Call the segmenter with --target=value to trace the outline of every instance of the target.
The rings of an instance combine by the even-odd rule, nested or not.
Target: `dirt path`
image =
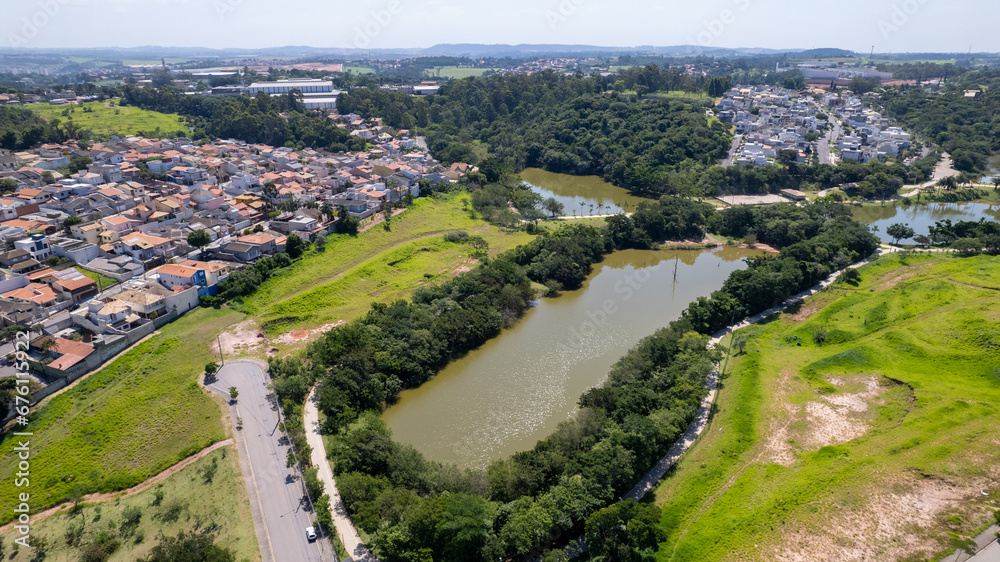
[[[216,450],[235,443],[231,438],[213,444],[194,455],[186,458],[174,465],[133,487],[121,491],[109,493],[98,493],[86,495],[81,499],[79,503],[98,503],[131,496],[141,493],[170,477]],[[60,512],[70,509],[71,505],[67,502],[53,507],[32,515],[32,522],[36,523]],[[6,533],[15,524],[12,522],[0,527],[0,533]]]
[[[312,450],[312,462],[318,469],[320,478],[330,499],[331,514],[333,518],[335,527],[342,543],[353,560],[357,562],[378,562],[361,539],[359,534],[348,514],[345,506],[338,492],[320,430],[317,402],[315,388],[309,393],[303,413],[303,422],[305,427],[307,441]]]

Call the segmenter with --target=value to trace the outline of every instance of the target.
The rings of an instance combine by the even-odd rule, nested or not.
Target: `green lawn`
[[[861,286],[837,285],[806,301],[798,311],[741,331],[751,338],[745,352],[730,363],[712,422],[706,433],[656,490],[655,501],[663,507],[662,525],[668,537],[659,549],[659,560],[813,560],[849,550],[868,560],[935,560],[983,528],[1000,497],[997,486],[1000,446],[996,431],[1000,405],[1000,300],[1000,261],[993,257],[959,258],[927,254],[901,260],[894,254],[863,268]],[[826,336],[823,345],[815,343],[817,333]]]
[[[454,79],[459,79],[473,77],[479,77],[488,71],[496,70],[492,68],[480,68],[452,66],[443,66],[425,70],[425,74],[429,77],[436,77]]]
[[[91,131],[96,139],[106,139],[113,135],[130,135],[142,132],[149,136],[175,136],[178,131],[188,135],[188,128],[183,118],[177,115],[155,112],[132,107],[105,107],[104,102],[93,102],[79,105],[62,105],[32,104],[25,107],[46,120],[57,119],[64,123],[71,119],[78,127]],[[91,112],[84,112],[83,107],[91,108]]]
[[[375,69],[371,67],[364,66],[348,65],[344,65],[344,72],[350,72],[354,74],[375,74]]]
[[[118,282],[117,280],[101,275],[101,274],[84,269],[82,266],[76,265],[76,269],[82,274],[92,279],[97,282],[101,291],[105,290]]]
[[[241,305],[241,310],[255,316],[270,335],[298,328],[312,328],[339,320],[347,320],[365,313],[373,302],[388,302],[407,297],[412,290],[425,283],[437,283],[469,266],[469,245],[444,242],[442,235],[448,231],[462,230],[485,237],[490,246],[490,254],[494,255],[527,242],[532,237],[524,232],[506,233],[478,219],[472,219],[460,203],[469,196],[461,193],[444,200],[420,198],[404,213],[394,218],[389,232],[379,225],[355,237],[340,235],[331,236],[324,253],[310,255],[269,280]]]
[[[175,536],[181,531],[189,533],[212,528],[216,544],[235,550],[235,560],[260,561],[260,552],[253,526],[246,489],[241,476],[236,446],[230,445],[208,455],[165,480],[159,485],[130,497],[82,505],[77,513],[65,511],[33,524],[31,530],[32,536],[43,536],[50,546],[45,559],[50,562],[73,562],[81,560],[82,549],[93,543],[99,533],[103,533],[120,542],[120,546],[107,560],[111,562],[133,561],[148,554],[159,541],[158,535]],[[122,513],[125,509],[141,509],[141,518],[134,530],[121,530]],[[14,562],[29,562],[34,554],[30,549],[20,549],[17,555],[7,558]],[[72,529],[80,533],[79,541],[73,547],[67,544],[67,532]],[[9,551],[13,539],[20,534],[8,531],[3,537]],[[205,469],[215,464],[216,468],[210,483],[205,482]],[[162,493],[162,499],[157,503],[156,492]]]
[[[241,314],[228,310],[198,309],[167,325],[154,336],[54,398],[32,415],[29,426],[15,430],[35,433],[31,440],[30,490],[32,511],[39,511],[70,498],[76,493],[109,492],[131,487],[162,471],[180,460],[225,437],[219,406],[198,387],[197,380],[207,362],[216,359],[208,348],[217,332],[241,319]],[[17,457],[5,454],[0,460],[0,487],[13,491]],[[15,495],[0,494],[0,523],[12,520]],[[6,434],[2,437],[4,447],[13,447],[16,437]]]

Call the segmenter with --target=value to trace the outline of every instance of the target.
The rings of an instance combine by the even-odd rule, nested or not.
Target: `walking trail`
[[[365,545],[347,513],[346,508],[338,492],[321,434],[317,405],[318,401],[314,388],[308,397],[303,415],[307,441],[312,450],[312,464],[318,468],[320,477],[330,498],[331,514],[333,518],[335,527],[343,545],[354,561],[359,562],[378,562]]]

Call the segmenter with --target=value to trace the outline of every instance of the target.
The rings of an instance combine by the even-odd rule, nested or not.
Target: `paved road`
[[[737,134],[735,136],[727,157],[722,163],[721,166],[723,168],[731,166],[733,163],[736,151],[738,149],[742,139],[742,135]]]
[[[953,553],[941,560],[941,562],[1000,562],[1000,541],[995,533],[1000,532],[1000,526],[994,525],[973,538],[976,544],[976,555],[971,555],[961,550],[957,550]]]
[[[327,456],[325,446],[321,437],[318,410],[318,400],[314,388],[307,399],[303,415],[303,421],[305,426],[307,441],[312,449],[312,463],[319,468],[320,479],[324,482],[326,492],[330,497],[330,503],[336,529],[344,548],[349,552],[353,560],[357,562],[377,562],[361,539],[347,512],[343,502],[336,487],[336,483]]]
[[[308,542],[304,530],[314,522],[301,480],[293,469],[285,468],[289,448],[287,440],[278,426],[278,412],[266,385],[268,381],[261,367],[251,362],[227,362],[208,387],[227,399],[229,386],[236,386],[239,392],[237,404],[229,406],[235,425],[237,416],[242,418],[243,430],[235,430],[237,443],[240,448],[240,459],[249,494],[264,562],[314,562],[335,560],[329,541]]]
[[[831,115],[832,123],[832,130],[819,139],[817,148],[819,164],[832,164],[832,158],[830,146],[831,142],[835,142],[841,136],[842,132],[841,122],[835,117]]]

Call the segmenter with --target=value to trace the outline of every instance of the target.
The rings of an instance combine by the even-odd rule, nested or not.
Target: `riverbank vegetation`
[[[860,556],[896,560],[936,560],[962,546],[987,523],[998,497],[996,487],[999,450],[994,430],[1000,396],[996,290],[1000,289],[1000,266],[993,257],[957,258],[942,254],[895,253],[860,269],[860,284],[836,284],[774,320],[736,332],[736,340],[746,342],[744,352],[734,356],[724,380],[711,428],[656,490],[656,505],[662,508],[660,557],[663,561],[817,559],[846,548]]]
[[[629,489],[640,475],[662,455],[694,417],[718,353],[705,347],[717,317],[755,313],[824,276],[841,264],[863,257],[878,247],[876,238],[850,219],[848,209],[835,205],[814,205],[803,211],[791,204],[747,218],[734,218],[735,210],[713,211],[712,206],[667,200],[649,206],[627,233],[646,221],[659,225],[669,217],[687,217],[693,229],[699,221],[769,235],[772,229],[800,232],[777,257],[751,259],[747,275],[732,275],[724,292],[696,301],[682,317],[640,343],[613,367],[606,382],[580,397],[581,412],[531,450],[494,463],[484,471],[464,470],[427,460],[412,447],[396,444],[377,412],[403,388],[417,386],[439,371],[450,359],[472,349],[517,320],[533,297],[531,282],[566,288],[578,287],[594,262],[631,237],[616,241],[611,230],[570,224],[488,261],[444,284],[417,290],[410,301],[374,305],[368,315],[331,331],[309,346],[307,357],[271,362],[275,388],[286,407],[295,410],[314,381],[320,381],[319,398],[338,487],[357,525],[368,534],[378,556],[388,561],[432,557],[436,560],[475,560],[528,557],[583,531],[589,517]],[[659,514],[618,505],[586,525],[593,536],[612,536],[607,522],[638,525]],[[648,542],[636,535],[634,543],[607,545],[621,552],[651,551]],[[734,305],[736,295],[747,298],[747,305]]]

